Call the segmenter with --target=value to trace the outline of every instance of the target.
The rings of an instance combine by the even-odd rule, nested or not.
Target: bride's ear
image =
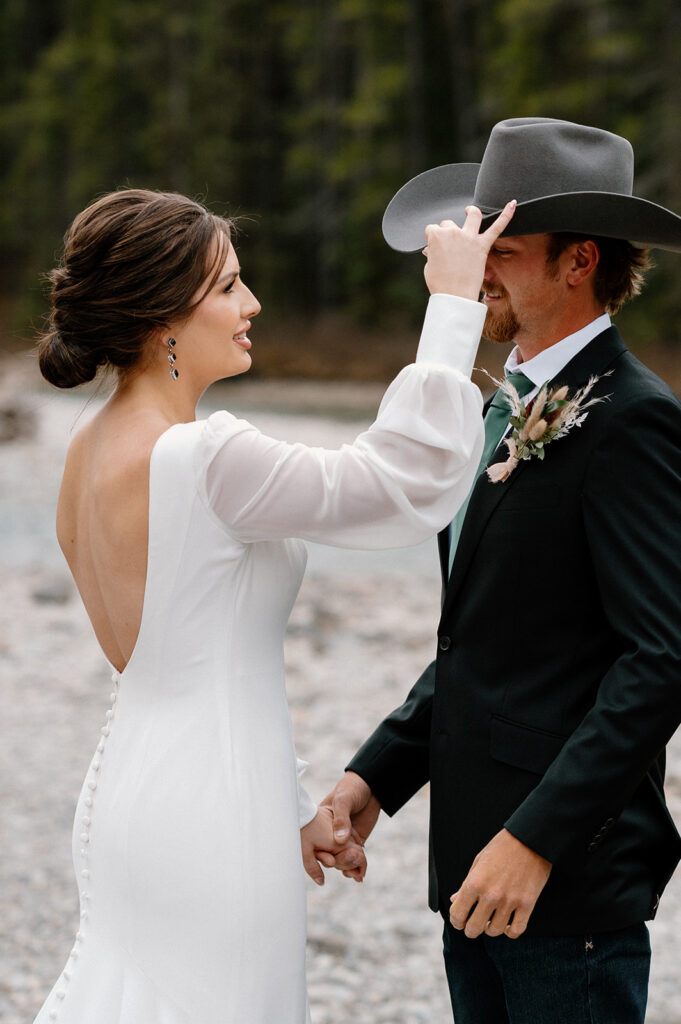
[[[173,337],[173,331],[169,328],[171,327],[162,326],[154,328],[149,339],[150,343],[158,352],[162,351],[165,352],[169,338]]]

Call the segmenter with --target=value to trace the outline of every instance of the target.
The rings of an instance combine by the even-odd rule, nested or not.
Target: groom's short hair
[[[548,234],[547,253],[547,264],[554,264],[565,249],[569,246],[589,238],[597,244],[600,255],[593,282],[594,294],[596,298],[610,315],[616,313],[627,300],[639,294],[644,283],[645,273],[652,264],[649,254],[649,249],[637,247],[625,240],[565,232]]]

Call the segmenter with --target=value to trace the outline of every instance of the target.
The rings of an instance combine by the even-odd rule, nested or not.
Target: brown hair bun
[[[44,378],[59,388],[71,388],[94,379],[100,366],[124,373],[142,362],[146,344],[154,332],[189,316],[218,275],[231,234],[231,223],[183,195],[125,188],[99,198],[76,217],[65,237],[64,250],[60,265],[51,272],[50,311],[46,330],[38,344],[39,365]]]

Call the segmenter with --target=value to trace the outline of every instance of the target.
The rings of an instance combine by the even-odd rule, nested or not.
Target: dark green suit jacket
[[[523,461],[506,482],[492,484],[483,473],[473,491],[444,600],[435,661],[426,669],[403,704],[379,725],[348,766],[367,781],[389,815],[398,810],[427,780],[431,786],[431,906],[448,915],[450,895],[458,889],[475,856],[502,827],[554,864],[552,873],[531,917],[528,932],[565,935],[621,928],[653,916],[661,894],[681,855],[681,841],[664,802],[664,747],[681,720],[681,405],[668,387],[629,353],[613,326],[583,349],[553,381],[577,389],[593,374],[602,375],[592,394],[610,399],[591,408],[584,423],[547,447],[545,460]],[[448,540],[439,538],[444,566]]]

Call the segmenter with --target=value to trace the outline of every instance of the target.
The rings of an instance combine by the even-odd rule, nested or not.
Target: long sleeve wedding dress
[[[283,643],[287,620],[305,570],[305,539],[348,547],[383,548],[420,543],[450,520],[469,490],[482,448],[481,397],[469,378],[485,312],[480,304],[438,295],[431,300],[416,362],[403,369],[388,389],[374,424],[351,445],[332,451],[277,441],[224,411],[205,420],[173,426],[160,436],[151,456],[147,579],[139,638],[124,672],[114,672],[110,708],[76,808],[73,848],[81,911],[81,924],[66,966],[37,1017],[36,1024],[300,1024],[310,1020],[305,983],[305,883],[298,830],[316,811],[299,782],[285,691]]]

